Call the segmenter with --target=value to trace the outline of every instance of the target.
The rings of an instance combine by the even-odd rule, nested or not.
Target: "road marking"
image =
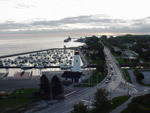
[[[135,92],[136,94],[138,92],[134,87],[133,89]]]
[[[92,104],[92,102],[87,100],[82,99],[81,101],[86,102]]]
[[[74,91],[65,95],[64,96],[66,97],[76,92],[77,91]]]

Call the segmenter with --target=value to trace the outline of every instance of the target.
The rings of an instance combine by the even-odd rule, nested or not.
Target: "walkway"
[[[131,96],[127,101],[115,109],[111,112],[109,113],[121,113],[125,108],[126,110],[127,106],[131,101],[134,97],[135,96]]]

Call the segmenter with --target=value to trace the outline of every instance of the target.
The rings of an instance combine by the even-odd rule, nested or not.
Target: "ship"
[[[71,37],[69,36],[68,38],[63,41],[65,42],[70,42],[71,41]]]

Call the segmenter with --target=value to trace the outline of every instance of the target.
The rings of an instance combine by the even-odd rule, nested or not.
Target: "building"
[[[76,49],[74,53],[74,60],[72,72],[82,72],[81,69],[80,62],[80,58],[79,51]]]
[[[79,51],[76,49],[74,52],[74,61],[72,71],[66,71],[61,75],[63,76],[61,76],[63,80],[73,82],[82,82],[82,81],[84,78],[84,76],[81,70],[80,61]]]
[[[83,76],[82,72],[77,72],[65,71],[62,76],[62,79],[66,81],[75,82],[82,82],[82,79],[84,79],[84,74]]]

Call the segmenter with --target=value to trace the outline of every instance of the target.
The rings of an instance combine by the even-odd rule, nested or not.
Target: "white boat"
[[[62,64],[60,64],[60,68],[63,69],[71,69],[72,67],[72,65]]]
[[[22,64],[21,69],[31,69],[32,67],[33,66],[23,65]]]

